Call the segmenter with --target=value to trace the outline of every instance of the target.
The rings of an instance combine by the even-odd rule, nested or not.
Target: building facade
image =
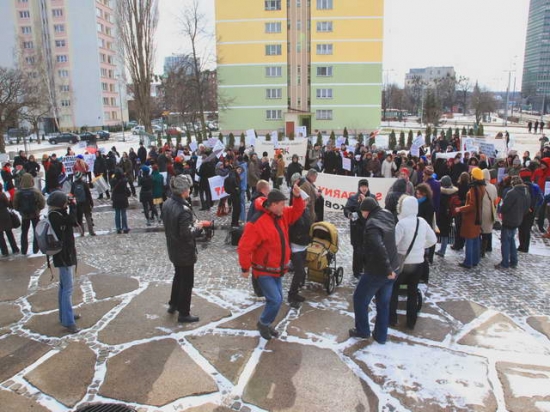
[[[410,69],[408,73],[406,73],[405,78],[405,87],[414,87],[420,82],[428,87],[433,87],[435,84],[435,80],[444,78],[448,77],[455,78],[456,74],[454,67],[428,67],[424,68],[416,68]]]
[[[550,4],[545,0],[531,0],[530,3],[524,60],[522,83],[522,95],[532,107],[535,110],[542,112],[543,104],[545,107],[544,113],[549,112],[546,109],[550,103],[550,32],[548,28],[550,25]]]
[[[284,131],[288,135],[300,126],[306,126],[308,134],[320,132],[340,132],[346,127],[350,131],[371,131],[379,127],[380,121],[382,78],[383,0],[285,0],[216,0],[216,20],[218,68],[218,93],[220,128],[225,131],[240,132],[254,127],[258,133]]]
[[[114,0],[5,0],[0,3],[0,12],[5,18],[6,26],[2,31],[4,42],[0,43],[1,65],[8,67],[18,67],[47,84],[47,98],[52,108],[47,129],[76,130],[84,126],[91,129],[119,125],[128,118],[123,63],[116,49],[116,38],[114,16]]]

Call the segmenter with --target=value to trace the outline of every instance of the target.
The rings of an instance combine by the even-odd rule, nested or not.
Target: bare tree
[[[133,84],[134,96],[138,118],[149,132],[151,131],[151,111],[150,98],[153,73],[155,49],[154,39],[158,21],[158,0],[118,0],[116,4],[116,25],[119,44],[119,49],[122,53]]]
[[[484,89],[480,88],[476,81],[472,95],[471,104],[474,110],[475,114],[476,124],[479,125],[482,120],[484,114],[492,112],[496,109],[497,106],[496,101],[492,93]]]
[[[471,83],[469,78],[461,76],[457,80],[458,98],[457,100],[462,104],[463,108],[463,113],[466,114],[467,112],[468,95],[472,87]]]

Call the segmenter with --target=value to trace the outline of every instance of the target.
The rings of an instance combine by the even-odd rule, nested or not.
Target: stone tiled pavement
[[[347,224],[341,216],[327,216],[338,226],[341,237],[336,263],[344,268],[344,283],[329,297],[319,284],[307,283],[304,293],[308,300],[299,311],[284,305],[277,321],[282,338],[268,343],[259,338],[254,326],[263,302],[252,295],[249,281],[240,278],[234,246],[225,245],[226,230],[218,230],[211,241],[199,245],[193,309],[202,319],[195,325],[179,325],[165,311],[173,269],[166,255],[164,234],[159,224],[147,228],[135,199],[129,213],[130,235],[115,235],[114,217],[108,201],[97,201],[94,218],[99,236],[76,239],[80,258],[74,302],[83,318],[78,323],[84,330],[76,335],[67,335],[57,323],[56,284],[45,269],[44,257],[13,257],[0,261],[0,410],[73,410],[87,403],[122,402],[144,411],[171,410],[219,411],[230,410],[388,410],[547,410],[549,405],[550,369],[550,320],[547,241],[534,234],[533,254],[523,255],[517,271],[494,271],[493,264],[498,262],[498,232],[495,237],[494,251],[476,270],[466,271],[457,266],[461,254],[451,251],[432,266],[430,286],[422,286],[426,300],[414,332],[399,328],[390,330],[390,341],[384,346],[347,338],[347,329],[353,325],[351,254]],[[228,227],[228,217],[215,220],[219,227]],[[196,212],[202,219],[211,217],[205,212]]]

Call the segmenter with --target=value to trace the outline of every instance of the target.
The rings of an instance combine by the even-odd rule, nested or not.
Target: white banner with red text
[[[209,180],[210,190],[212,198],[212,201],[219,200],[225,197],[229,196],[224,189],[224,181],[227,176],[220,176],[216,175],[207,179]]]

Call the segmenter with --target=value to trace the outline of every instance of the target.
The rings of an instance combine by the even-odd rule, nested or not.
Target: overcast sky
[[[384,43],[383,67],[385,71],[383,79],[403,85],[405,73],[410,69],[431,66],[453,66],[459,76],[465,76],[493,90],[505,91],[508,81],[508,71],[512,70],[510,89],[514,88],[514,76],[516,80],[516,90],[520,91],[529,4],[529,0],[385,0]],[[161,73],[165,56],[189,51],[179,30],[178,17],[192,0],[159,0],[160,8],[159,26],[157,32],[157,55],[156,72]],[[200,6],[208,21],[206,29],[214,35],[214,0],[200,0]],[[203,45],[202,49],[211,51],[204,53],[213,55],[215,47],[212,40],[209,45]]]

